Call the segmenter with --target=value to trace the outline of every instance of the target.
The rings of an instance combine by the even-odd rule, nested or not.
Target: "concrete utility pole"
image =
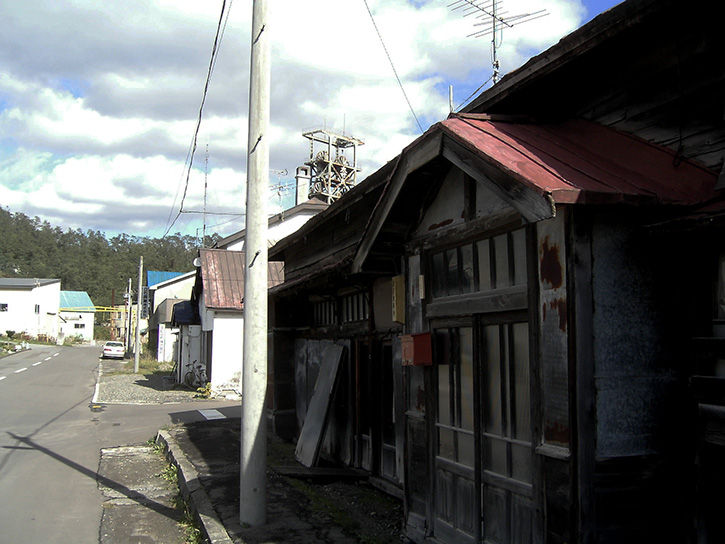
[[[141,313],[142,285],[143,279],[142,275],[143,271],[143,257],[141,255],[139,265],[138,290],[137,296],[136,315],[135,346],[134,363],[134,373],[138,373],[139,367],[140,337],[140,317]]]
[[[269,139],[268,135],[270,76],[269,39],[266,0],[253,0],[250,78],[246,218],[243,354],[240,488],[240,523],[254,526],[266,524],[266,435],[265,396],[267,384],[267,279],[268,269],[266,201],[268,197],[269,171]]]
[[[131,318],[131,314],[132,280],[130,277],[128,280],[128,286],[126,294],[126,306],[125,333],[125,341],[126,351],[128,355],[130,352],[130,340]]]

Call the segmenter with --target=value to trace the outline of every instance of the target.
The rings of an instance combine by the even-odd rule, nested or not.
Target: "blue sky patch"
[[[81,98],[85,96],[89,87],[88,83],[82,80],[69,78],[61,78],[58,83],[60,88],[69,92],[76,98]]]

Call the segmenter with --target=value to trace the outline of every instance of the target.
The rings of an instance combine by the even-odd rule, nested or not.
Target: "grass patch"
[[[149,356],[139,358],[139,371],[138,373],[146,376],[153,375],[165,376],[170,374],[173,368],[173,363],[167,362],[159,362]],[[104,374],[112,375],[121,374],[134,374],[135,361],[132,359],[123,362],[122,366],[113,370],[104,371]]]

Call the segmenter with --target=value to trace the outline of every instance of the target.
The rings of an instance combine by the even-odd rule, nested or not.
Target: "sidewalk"
[[[360,472],[342,470],[334,477],[314,477],[294,460],[294,446],[268,434],[267,496],[267,524],[257,528],[242,528],[239,524],[239,445],[240,419],[223,419],[180,425],[159,433],[157,440],[164,445],[172,462],[178,466],[179,481],[182,492],[197,511],[210,541],[215,544],[224,543],[268,544],[279,543],[374,543],[407,542],[401,533],[403,516],[401,502],[370,486]],[[303,477],[286,475],[298,471]]]
[[[402,533],[403,514],[401,501],[384,494],[367,483],[364,473],[350,470],[329,470],[323,478],[303,467],[294,458],[295,444],[287,443],[268,432],[267,489],[267,525],[254,528],[242,528],[239,523],[239,452],[240,420],[224,418],[177,425],[158,432],[156,442],[164,447],[168,459],[177,466],[179,488],[192,509],[204,535],[211,544],[342,543],[380,543],[407,542]],[[190,391],[168,389],[164,383],[150,383],[155,377],[100,374],[94,402],[104,403],[145,404],[198,401]],[[145,489],[130,489],[149,502],[153,511],[144,512],[145,517],[159,516],[159,523],[168,523],[165,491],[157,491],[160,498],[154,499]],[[140,458],[133,460],[133,455],[147,455],[143,447],[122,448],[123,456],[102,452],[111,461],[123,458],[127,467],[139,466]],[[168,540],[143,540],[151,542],[178,542],[178,531],[168,531]],[[104,372],[112,369],[115,364],[103,361]],[[137,475],[130,479],[136,482],[148,481]],[[165,534],[156,529],[155,534]],[[110,463],[107,470],[114,470]]]

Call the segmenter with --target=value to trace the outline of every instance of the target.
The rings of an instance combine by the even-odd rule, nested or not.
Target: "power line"
[[[474,91],[456,108],[456,110],[460,110],[460,108],[464,105],[475,95],[493,78],[493,74],[485,81]]]
[[[226,5],[226,0],[222,0],[222,7],[216,31],[208,70],[204,87],[196,125],[192,141],[190,153],[187,154],[188,159],[185,163],[186,171],[186,177],[182,196],[179,211],[173,221],[168,226],[162,238],[166,236],[178,219],[182,212],[185,199],[187,193],[191,169],[192,169],[194,155],[197,145],[197,140],[203,113],[206,98],[212,73],[215,65],[222,34],[222,24],[226,29],[226,20],[224,16]]]
[[[410,101],[406,93],[401,80],[400,79],[391,57],[381,35],[369,6],[367,0],[363,0],[364,3],[381,44],[388,59],[396,79],[405,99],[412,114],[419,128],[421,133],[425,132],[415,113]]]

